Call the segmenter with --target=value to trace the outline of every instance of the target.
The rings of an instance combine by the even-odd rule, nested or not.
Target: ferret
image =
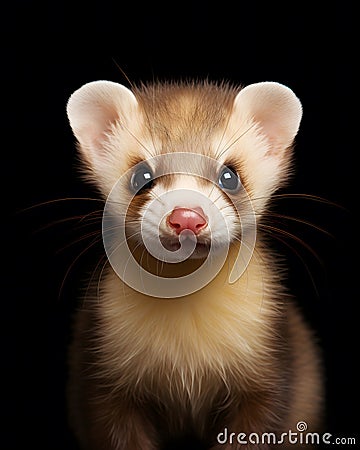
[[[74,319],[74,334],[69,356],[69,421],[83,450],[162,450],[190,435],[203,448],[214,450],[277,448],[276,443],[260,437],[272,432],[278,437],[304,422],[309,432],[318,432],[322,428],[323,405],[323,375],[319,345],[286,286],[284,265],[270,248],[261,225],[271,204],[272,195],[286,183],[292,170],[292,152],[302,116],[302,104],[290,88],[276,82],[260,82],[245,86],[235,86],[229,83],[204,81],[156,82],[128,88],[112,81],[95,81],[83,85],[70,96],[67,105],[67,115],[75,138],[86,179],[95,184],[104,200],[103,233],[108,262],[91,294],[81,300]],[[224,432],[234,434],[225,443]]]

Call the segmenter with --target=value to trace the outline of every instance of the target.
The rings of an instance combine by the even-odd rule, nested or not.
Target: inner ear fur
[[[292,143],[298,131],[302,116],[302,107],[300,101],[291,89],[279,83],[273,82],[262,82],[249,85],[242,89],[237,95],[234,102],[234,112],[244,120],[249,120],[255,122],[259,127],[261,132],[266,138],[270,146],[270,152],[277,153],[281,150],[289,147]]]
[[[102,145],[104,140],[114,124],[118,121],[125,124],[132,111],[137,108],[137,101],[134,95],[129,89],[122,85],[114,82],[101,80],[85,84],[73,93],[69,99],[67,105],[67,113],[72,130],[81,147],[82,151],[95,153],[101,151]]]

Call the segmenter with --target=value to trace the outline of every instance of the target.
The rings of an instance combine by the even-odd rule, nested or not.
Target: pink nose
[[[182,231],[187,229],[192,231],[197,235],[201,230],[207,226],[207,222],[202,208],[198,207],[190,209],[188,208],[176,207],[168,217],[168,223],[173,230],[179,235]]]

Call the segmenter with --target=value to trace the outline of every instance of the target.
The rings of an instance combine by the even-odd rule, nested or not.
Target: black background
[[[356,54],[354,13],[349,2],[315,4],[238,2],[176,2],[164,4],[130,2],[125,7],[122,3],[99,2],[94,5],[51,2],[40,5],[24,0],[2,11],[2,175],[4,279],[2,305],[2,371],[6,374],[2,408],[5,450],[21,448],[76,449],[67,427],[65,406],[66,350],[70,334],[69,318],[79,293],[82,278],[102,254],[101,242],[85,251],[92,239],[81,239],[85,232],[98,232],[100,223],[82,229],[78,220],[63,221],[68,217],[86,214],[101,207],[101,203],[73,200],[50,202],[59,198],[96,197],[96,191],[80,180],[74,140],[64,112],[69,95],[84,83],[99,79],[115,80],[128,86],[130,82],[192,78],[229,81],[245,85],[257,81],[278,81],[291,87],[302,101],[304,114],[295,149],[295,176],[285,192],[306,194],[324,198],[324,202],[295,198],[278,201],[276,207],[280,213],[300,218],[326,231],[289,219],[281,225],[306,243],[286,238],[286,244],[276,240],[276,246],[288,258],[289,286],[317,334],[323,352],[326,377],[326,430],[336,437],[358,437],[358,376],[355,364],[358,355],[357,280],[357,239],[354,216],[357,199],[356,141],[357,125],[353,123],[352,105],[355,94],[353,71]]]

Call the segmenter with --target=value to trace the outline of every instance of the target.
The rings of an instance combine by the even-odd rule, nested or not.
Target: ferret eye
[[[131,177],[130,181],[130,185],[132,190],[136,195],[141,193],[143,190],[151,188],[153,181],[153,174],[151,170],[147,164],[141,164],[137,165],[135,170]]]
[[[224,190],[229,192],[233,194],[238,192],[241,186],[240,180],[239,177],[234,169],[229,166],[227,166],[221,170],[218,182],[219,186]]]

